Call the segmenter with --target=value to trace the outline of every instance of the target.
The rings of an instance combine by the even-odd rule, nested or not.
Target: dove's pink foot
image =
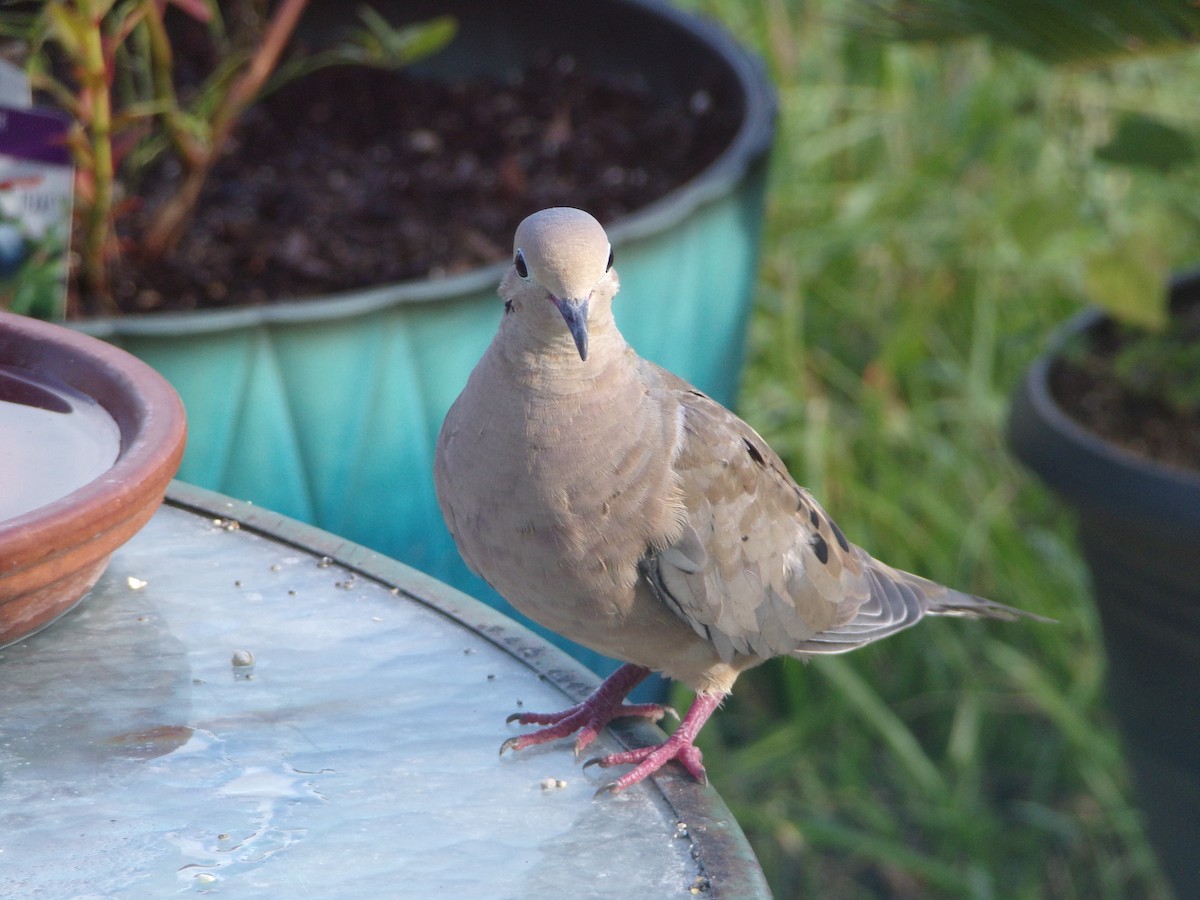
[[[725,697],[723,693],[700,693],[676,731],[663,744],[623,752],[588,760],[583,767],[594,764],[604,767],[634,763],[636,767],[613,782],[605,785],[597,791],[597,795],[607,792],[617,793],[643,780],[657,771],[670,760],[677,760],[701,785],[707,782],[701,751],[694,745],[694,740],[703,726]]]
[[[523,725],[534,724],[550,726],[532,733],[508,739],[501,745],[500,754],[510,749],[519,751],[531,746],[566,737],[578,731],[574,749],[577,755],[590,744],[610,721],[621,717],[638,716],[657,721],[667,714],[678,716],[670,707],[657,704],[623,705],[624,698],[649,674],[650,669],[632,664],[626,664],[609,676],[593,694],[579,704],[557,713],[516,713],[508,717],[507,722],[515,721]]]

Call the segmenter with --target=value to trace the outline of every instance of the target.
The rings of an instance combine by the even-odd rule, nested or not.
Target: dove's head
[[[589,314],[600,306],[606,307],[616,292],[618,284],[611,247],[604,229],[594,217],[582,210],[561,207],[543,210],[523,219],[515,233],[512,265],[503,280],[500,290],[509,314],[529,318],[529,327],[555,337],[562,334],[564,324],[582,360],[588,357]]]

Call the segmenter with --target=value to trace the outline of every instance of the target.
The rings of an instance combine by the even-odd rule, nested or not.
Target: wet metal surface
[[[760,872],[717,795],[676,775],[595,801],[591,795],[612,773],[579,767],[566,741],[498,759],[499,744],[520,730],[503,722],[515,709],[553,710],[568,706],[589,681],[570,660],[484,607],[415,572],[309,528],[280,519],[283,535],[254,533],[278,518],[225,503],[235,518],[221,516],[214,496],[178,485],[170,503],[117,555],[90,598],[51,628],[0,652],[0,896],[158,896],[195,892],[251,897],[434,896],[442,897],[633,896],[764,896]],[[625,745],[607,732],[593,750],[610,753]],[[619,731],[626,743],[647,734]]]

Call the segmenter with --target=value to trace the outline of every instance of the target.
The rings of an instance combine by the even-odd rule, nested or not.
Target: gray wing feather
[[[952,590],[931,581],[887,566],[848,541],[816,500],[792,480],[781,460],[747,424],[676,378],[661,373],[683,410],[681,435],[673,458],[685,517],[680,533],[670,545],[648,549],[639,564],[640,574],[659,599],[703,637],[711,641],[722,658],[846,652],[912,626],[927,614],[1006,618],[1026,615],[1018,610]]]

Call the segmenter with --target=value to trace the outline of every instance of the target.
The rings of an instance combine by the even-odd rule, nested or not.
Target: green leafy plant
[[[20,255],[11,272],[6,270],[0,278],[0,295],[8,296],[8,305],[12,312],[44,319],[53,319],[61,316],[62,269],[65,250],[64,236],[57,229],[49,229],[35,240],[22,235],[20,239]],[[6,232],[17,233],[19,229],[15,223],[3,221],[0,225]]]
[[[1107,378],[1119,386],[1124,395],[1155,406],[1182,423],[1189,417],[1200,420],[1200,306],[1174,312],[1162,326],[1148,332],[1120,322],[1116,335],[1098,347],[1084,334],[1077,334],[1062,347],[1062,358],[1073,367],[1100,379]]]
[[[107,277],[111,261],[121,252],[152,260],[170,252],[187,224],[205,182],[243,112],[263,94],[290,80],[331,65],[362,65],[398,69],[438,50],[454,37],[455,22],[445,17],[398,30],[371,9],[360,10],[361,29],[342,43],[306,56],[287,57],[288,47],[308,0],[283,0],[273,5],[254,0],[218,4],[217,0],[46,0],[36,3],[20,3],[0,14],[0,33],[23,38],[29,45],[28,69],[34,89],[46,94],[75,120],[69,145],[76,168],[75,239],[79,260],[75,281],[82,308],[91,313],[114,309]],[[139,172],[166,154],[173,156],[181,172],[175,192],[157,207],[142,234],[118,237],[118,221],[132,202],[123,184],[137,184]],[[176,51],[168,17],[173,11],[204,25],[217,66],[201,83],[183,90],[176,76]]]
[[[1194,324],[1184,323],[1168,309],[1167,283],[1171,264],[1170,248],[1179,233],[1200,228],[1200,216],[1174,195],[1161,175],[1196,172],[1200,161],[1200,133],[1191,109],[1170,118],[1160,112],[1129,106],[1121,110],[1110,137],[1091,151],[1098,172],[1116,172],[1129,187],[1130,209],[1120,222],[1111,217],[1102,222],[1107,239],[1081,258],[1081,277],[1087,296],[1117,322],[1123,337],[1109,364],[1091,353],[1089,367],[1106,366],[1110,377],[1131,396],[1149,398],[1182,415],[1200,416],[1200,338]],[[919,5],[902,0],[883,0],[871,4],[893,36],[908,40],[948,41],[981,34],[997,45],[1014,47],[1050,65],[1099,69],[1130,63],[1148,55],[1194,50],[1200,41],[1200,6],[1183,0],[1147,0],[1135,4],[1114,0],[1050,4],[1004,0],[930,0]],[[1071,354],[1078,363],[1082,351]]]

